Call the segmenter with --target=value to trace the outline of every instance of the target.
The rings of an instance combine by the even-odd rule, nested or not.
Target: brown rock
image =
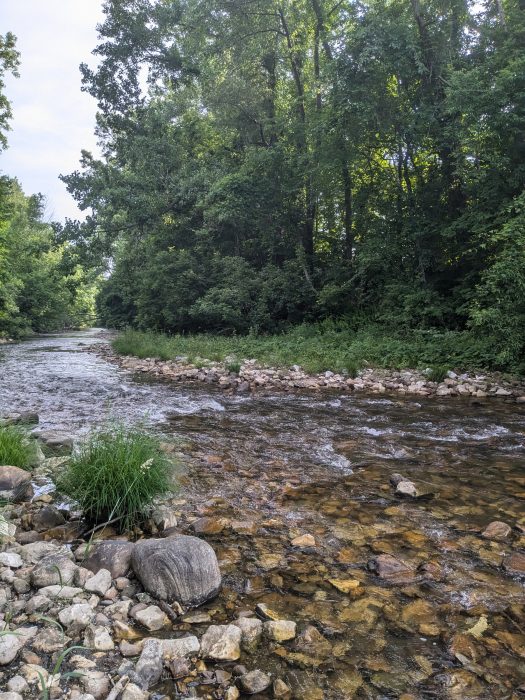
[[[493,521],[488,525],[482,533],[482,537],[487,539],[500,541],[504,540],[508,538],[512,531],[511,527],[505,523],[501,521]]]
[[[219,534],[223,531],[228,523],[227,519],[221,518],[204,517],[199,519],[192,524],[193,531],[197,534],[206,534],[210,535]]]
[[[16,502],[20,502],[30,500],[34,493],[30,480],[31,476],[29,472],[14,466],[0,466],[0,498]]]
[[[134,544],[129,542],[107,540],[93,545],[91,551],[88,550],[88,554],[87,559],[81,565],[96,574],[102,569],[109,570],[113,579],[126,576],[131,566],[131,556],[134,548]]]
[[[525,553],[521,552],[514,552],[505,560],[503,565],[506,570],[511,573],[516,573],[521,575],[525,575]]]

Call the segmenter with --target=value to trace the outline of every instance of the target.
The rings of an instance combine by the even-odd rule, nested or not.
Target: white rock
[[[114,643],[109,632],[105,627],[89,625],[86,629],[84,640],[84,645],[87,647],[96,651],[110,651],[114,649]]]
[[[23,639],[18,634],[12,633],[3,634],[0,637],[0,665],[6,665],[12,662],[16,657],[22,647],[23,647],[24,643]]]
[[[27,682],[22,676],[18,675],[12,677],[7,683],[7,690],[11,692],[18,693],[22,694],[27,691],[29,687]]]
[[[22,559],[19,554],[12,552],[4,552],[0,554],[0,565],[12,568],[18,568],[22,567],[24,563]]]
[[[23,699],[22,695],[17,692],[0,692],[0,700],[23,700]]]
[[[200,644],[198,638],[193,635],[176,639],[165,639],[161,640],[163,658],[166,659],[181,658],[198,654],[200,650]]]
[[[261,639],[263,626],[261,621],[256,618],[250,618],[244,617],[234,621],[233,624],[238,627],[242,633],[241,646],[247,651],[253,651],[256,647]]]
[[[240,643],[242,636],[241,630],[236,625],[211,625],[202,638],[201,643],[201,654],[203,658],[207,658],[215,660],[238,660],[240,657]]]
[[[417,497],[417,490],[415,484],[410,481],[406,480],[398,483],[396,487],[396,494],[404,496]]]
[[[84,587],[86,591],[98,594],[99,596],[104,596],[111,586],[112,580],[110,571],[106,569],[100,569],[97,574],[96,574],[87,580]]]
[[[109,679],[104,673],[99,671],[90,670],[88,671],[83,671],[80,679],[85,691],[93,696],[97,700],[100,698],[106,697],[110,689]]]
[[[91,623],[95,615],[95,614],[92,608],[89,604],[78,603],[62,609],[59,613],[59,617],[60,623],[66,627],[76,624],[80,628],[84,628]]]
[[[133,683],[128,683],[121,696],[121,700],[147,700],[149,697],[149,693],[143,690]]]
[[[151,605],[146,608],[142,609],[135,613],[136,620],[150,631],[157,631],[163,628],[170,622],[166,614],[157,606]]]
[[[56,599],[66,599],[64,600],[72,599],[79,595],[83,593],[82,589],[69,586],[51,585],[52,586],[47,586],[40,589],[40,594],[49,598]]]

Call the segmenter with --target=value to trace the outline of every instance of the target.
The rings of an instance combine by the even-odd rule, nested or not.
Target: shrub
[[[36,448],[34,443],[30,440],[25,432],[16,426],[0,426],[0,464],[14,466],[25,469],[29,469],[34,462],[36,455]]]
[[[226,368],[228,372],[238,375],[240,373],[241,367],[241,363],[237,361],[231,361],[226,364]]]
[[[58,489],[78,502],[88,520],[96,524],[118,519],[121,529],[129,529],[141,521],[147,508],[155,497],[173,489],[172,478],[173,465],[162,451],[156,438],[138,429],[118,426],[94,432],[72,457],[59,477],[57,483]]]

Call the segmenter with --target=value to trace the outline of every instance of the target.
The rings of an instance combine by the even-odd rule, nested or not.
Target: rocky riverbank
[[[507,378],[498,373],[476,374],[449,372],[442,382],[431,381],[427,373],[414,370],[399,370],[363,369],[354,378],[329,371],[315,375],[309,375],[297,365],[287,369],[268,368],[260,365],[254,360],[243,360],[236,372],[229,370],[229,363],[207,362],[198,367],[188,362],[187,358],[182,357],[175,361],[165,361],[153,358],[142,359],[118,355],[108,346],[95,346],[95,350],[104,357],[131,371],[178,382],[199,382],[218,385],[223,391],[245,393],[259,391],[320,391],[325,390],[406,396],[469,397],[480,399],[495,398],[525,403],[525,382],[518,378]]]

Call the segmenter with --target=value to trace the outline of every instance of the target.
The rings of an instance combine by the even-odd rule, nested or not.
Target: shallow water
[[[41,414],[41,427],[61,429],[78,436],[109,420],[140,421],[166,436],[182,439],[188,467],[177,507],[181,531],[190,532],[195,517],[225,518],[223,532],[203,535],[216,548],[226,580],[221,596],[206,607],[216,623],[225,622],[265,601],[284,618],[297,620],[299,632],[313,624],[328,641],[314,647],[298,643],[264,647],[254,660],[246,655],[242,660],[247,667],[268,670],[286,680],[300,699],[391,698],[481,698],[519,698],[525,679],[525,601],[523,581],[501,567],[508,555],[525,548],[525,410],[514,404],[466,400],[294,394],[227,396],[214,388],[154,382],[136,378],[88,350],[86,346],[105,341],[94,331],[40,338],[0,349],[0,413],[32,409]],[[388,584],[367,569],[368,560],[386,552],[421,570],[405,583]],[[415,481],[428,499],[402,501],[395,496],[388,477],[396,471]],[[504,543],[483,539],[479,532],[493,520],[503,520],[516,529]],[[213,697],[209,686],[200,686],[197,678],[192,688],[166,683],[162,690],[173,697]],[[290,539],[306,532],[315,536],[316,548],[292,548]],[[352,593],[341,593],[328,580],[358,579],[361,585]],[[481,637],[468,631],[481,621]]]

